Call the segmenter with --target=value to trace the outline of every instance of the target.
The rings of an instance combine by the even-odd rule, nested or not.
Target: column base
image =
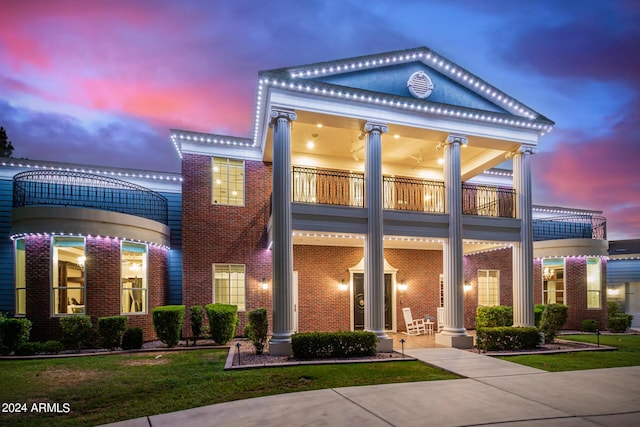
[[[275,356],[289,356],[293,355],[291,341],[285,341],[280,340],[276,341],[269,341],[269,354]]]
[[[437,333],[435,339],[436,344],[454,348],[463,349],[468,349],[473,348],[473,342],[474,344],[473,336],[467,335],[446,335],[443,333]]]
[[[389,353],[393,352],[393,339],[388,337],[384,337],[386,338],[379,338],[379,341],[377,345],[377,352],[385,353]]]

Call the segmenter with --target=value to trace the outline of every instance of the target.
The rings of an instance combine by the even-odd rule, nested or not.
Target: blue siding
[[[182,304],[182,197],[181,193],[161,193],[168,201],[168,224],[171,230],[170,243],[171,248],[168,255],[169,285],[168,294],[169,304]]]
[[[611,285],[618,284],[623,284],[627,282],[640,282],[640,260],[620,260],[610,259],[607,263],[606,272],[607,280],[607,284]]]
[[[9,237],[10,233],[10,214],[12,207],[12,190],[13,180],[0,179],[0,311],[14,313],[14,266],[13,243]]]

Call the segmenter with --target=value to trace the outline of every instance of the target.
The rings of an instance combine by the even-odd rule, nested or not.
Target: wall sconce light
[[[263,277],[261,282],[261,286],[263,290],[268,290],[268,281],[267,283],[266,278]]]
[[[346,284],[344,279],[341,279],[341,283],[339,285],[339,290],[342,291],[346,291],[348,289],[348,285]]]
[[[406,284],[404,280],[401,280],[400,284],[398,284],[398,290],[403,291],[403,292],[407,290],[408,289],[408,285]]]
[[[466,281],[465,281],[463,285],[463,288],[464,292],[468,292],[472,290],[472,286],[470,282]]]
[[[615,296],[619,295],[619,289],[615,288],[607,288],[607,296]]]

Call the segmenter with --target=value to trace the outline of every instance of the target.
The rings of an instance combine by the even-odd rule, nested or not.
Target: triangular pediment
[[[291,85],[313,84],[321,85],[321,93],[349,89],[360,91],[366,99],[374,99],[378,96],[390,96],[394,99],[404,98],[408,101],[439,106],[451,106],[459,109],[480,112],[484,111],[495,114],[519,117],[554,124],[549,119],[470,72],[426,47],[414,49],[392,52],[267,71],[260,73],[262,77],[283,79]],[[430,90],[416,91],[416,87],[424,90],[426,84]],[[416,86],[416,75],[419,81]]]

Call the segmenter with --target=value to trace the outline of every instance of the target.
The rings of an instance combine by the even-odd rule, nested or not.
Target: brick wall
[[[197,304],[203,306],[212,302],[213,296],[212,265],[217,263],[226,264],[245,264],[246,296],[247,310],[265,307],[271,316],[271,251],[267,249],[267,225],[270,213],[271,177],[270,165],[258,161],[245,161],[245,206],[225,206],[212,204],[212,158],[207,156],[185,154],[182,163],[183,185],[183,302],[188,307]],[[241,335],[246,323],[246,312],[239,312],[240,321],[236,333]],[[184,336],[191,336],[190,323],[187,317],[183,329]],[[269,290],[263,291],[261,284],[263,277],[269,282]]]
[[[114,239],[87,237],[85,241],[85,313],[91,316],[92,322],[96,328],[98,317],[120,315],[121,305],[120,264],[120,240]],[[25,240],[26,260],[27,316],[33,323],[31,335],[32,340],[60,339],[59,317],[52,317],[51,260],[51,237],[26,236]],[[167,250],[150,244],[148,252],[148,313],[129,315],[127,326],[142,327],[145,341],[156,340],[153,329],[151,312],[154,307],[166,304],[168,275],[167,268]]]

